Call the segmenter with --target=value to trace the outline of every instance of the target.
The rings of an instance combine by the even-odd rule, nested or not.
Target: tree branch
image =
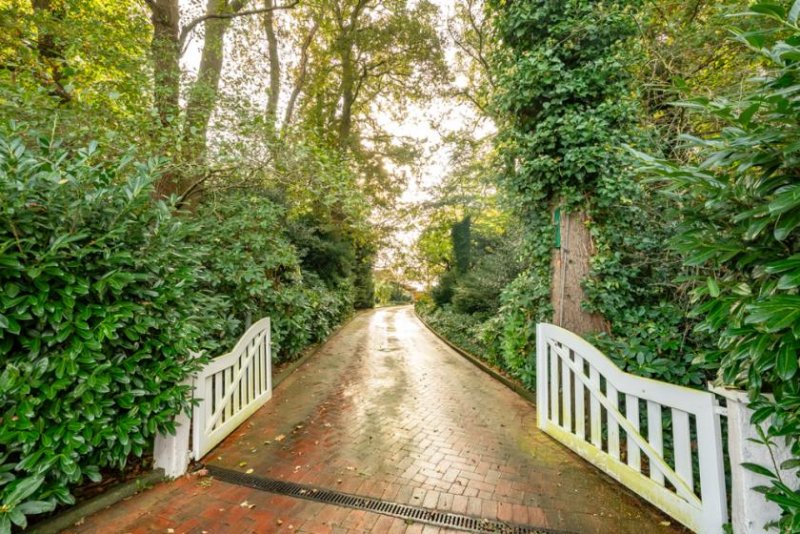
[[[179,48],[182,54],[185,50],[186,42],[191,32],[199,25],[211,19],[231,19],[239,17],[260,14],[271,11],[290,9],[298,5],[300,0],[293,0],[290,4],[279,6],[267,7],[243,11],[239,11],[228,13],[207,14],[196,18],[187,24],[181,31],[179,38]]]

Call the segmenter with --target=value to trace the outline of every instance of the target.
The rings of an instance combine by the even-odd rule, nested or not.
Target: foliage
[[[435,286],[431,290],[431,296],[434,302],[439,306],[443,306],[451,302],[455,291],[455,285],[458,278],[458,273],[454,270],[447,271],[440,276]]]
[[[104,467],[121,467],[129,456],[145,454],[156,431],[169,430],[169,417],[188,406],[178,382],[198,364],[188,356],[192,350],[211,356],[228,348],[250,321],[270,314],[277,358],[290,359],[310,343],[319,342],[357,306],[371,307],[374,297],[372,271],[379,235],[371,223],[378,210],[392,206],[402,185],[390,164],[412,169],[422,154],[411,142],[388,135],[378,118],[403,115],[406,101],[430,98],[447,76],[437,25],[438,7],[431,3],[400,0],[375,5],[359,1],[323,1],[276,13],[280,49],[286,64],[271,56],[266,70],[260,38],[266,18],[242,15],[245,2],[160,0],[156,2],[84,0],[0,0],[0,122],[25,121],[17,135],[2,138],[0,254],[0,418],[0,532],[29,515],[71,501],[69,490]],[[268,106],[292,99],[283,121],[261,107],[264,71],[278,80],[278,90],[268,94]],[[179,69],[193,63],[182,45],[199,36],[202,60],[195,76]],[[227,8],[234,18],[198,20],[205,9]]]
[[[683,218],[673,244],[696,274],[691,277],[696,314],[703,319],[697,329],[716,338],[716,346],[698,356],[702,364],[718,370],[718,378],[721,383],[745,388],[749,392],[754,412],[752,424],[768,426],[762,440],[768,444],[786,439],[795,457],[781,465],[751,468],[771,478],[771,486],[757,488],[783,509],[779,525],[781,532],[796,532],[800,526],[800,495],[785,483],[787,477],[797,477],[800,460],[800,385],[798,365],[800,346],[800,183],[797,173],[800,150],[798,145],[800,110],[795,96],[800,90],[800,27],[797,23],[800,3],[795,3],[790,13],[775,3],[757,3],[750,7],[752,15],[760,15],[773,21],[766,30],[737,32],[736,41],[763,57],[762,75],[748,82],[739,100],[697,98],[682,105],[725,126],[717,134],[700,137],[683,137],[687,147],[696,155],[696,164],[681,165],[640,155],[652,174],[666,183],[668,194],[675,199]]]
[[[516,276],[521,270],[521,263],[517,255],[520,242],[519,237],[509,233],[497,237],[493,236],[476,249],[472,256],[476,257],[470,269],[460,276],[453,290],[452,301],[454,309],[460,313],[471,314],[494,314],[500,307],[500,298],[503,290]],[[481,235],[475,236],[480,239]]]
[[[372,308],[375,303],[375,290],[373,270],[373,262],[375,251],[374,245],[366,244],[356,249],[356,263],[354,273],[354,297],[353,304],[356,309],[363,309]]]
[[[199,208],[196,215],[203,225],[203,231],[196,234],[194,241],[201,249],[211,251],[202,258],[208,274],[204,279],[203,290],[225,298],[226,328],[215,341],[216,354],[233,345],[248,324],[264,316],[272,317],[274,353],[282,360],[290,358],[310,343],[323,339],[348,313],[352,305],[349,271],[344,268],[353,252],[329,237],[317,235],[317,229],[308,221],[298,221],[285,226],[285,209],[263,193],[254,192],[250,194],[236,194],[209,198]],[[337,266],[345,272],[336,272]]]
[[[101,467],[123,467],[129,455],[142,455],[157,432],[174,432],[173,416],[189,407],[181,381],[199,366],[190,351],[197,348],[205,329],[214,329],[217,301],[196,290],[199,250],[186,241],[197,227],[170,214],[170,205],[152,200],[156,161],[138,165],[125,157],[114,165],[99,164],[95,145],[72,152],[47,137],[38,137],[36,148],[28,147],[18,135],[0,137],[0,298],[0,420],[0,496],[3,504],[0,516],[0,531],[8,531],[10,522],[24,528],[27,515],[52,510],[57,503],[72,503],[67,487],[86,479],[99,480]]]
[[[408,290],[399,282],[395,280],[377,279],[375,287],[375,296],[376,304],[385,306],[388,305],[411,303],[412,297]]]
[[[87,479],[98,480],[102,468],[122,468],[130,456],[140,456],[149,450],[156,432],[174,431],[172,417],[189,406],[182,380],[204,360],[191,357],[194,350],[211,357],[227,350],[243,332],[247,322],[270,315],[277,359],[289,359],[309,344],[323,340],[352,310],[354,297],[353,244],[323,233],[309,216],[286,225],[286,210],[264,190],[209,197],[191,214],[176,214],[172,205],[154,199],[153,183],[158,179],[158,160],[139,165],[126,156],[112,165],[94,145],[72,151],[42,135],[32,149],[16,134],[0,138],[0,265],[0,361],[2,365],[0,489],[3,505],[0,528],[26,524],[26,515],[52,510],[55,505],[72,503],[69,488]]]
[[[717,92],[738,92],[742,78],[750,75],[755,67],[752,55],[744,53],[728,37],[731,17],[747,8],[750,0],[723,0],[707,1],[661,0],[642,4],[640,18],[640,44],[644,57],[632,67],[642,86],[640,98],[645,116],[644,122],[654,134],[653,139],[663,154],[685,161],[692,156],[679,141],[680,134],[692,131],[707,131],[716,127],[713,120],[688,113],[686,107],[674,107],[673,103],[688,94],[707,95]]]
[[[460,221],[452,225],[451,230],[451,235],[454,265],[455,271],[459,274],[464,274],[469,270],[472,264],[472,222],[471,218],[468,214]]]
[[[431,301],[421,300],[416,307],[417,311],[432,328],[453,343],[466,351],[481,358],[487,352],[481,336],[482,320],[470,314],[465,314],[454,311],[449,306],[439,307],[433,306]]]
[[[559,206],[563,211],[587,213],[593,252],[589,277],[581,281],[585,292],[584,310],[602,315],[608,329],[591,339],[610,354],[624,370],[699,386],[703,373],[690,363],[693,338],[686,338],[685,300],[673,280],[681,271],[680,260],[664,246],[674,224],[662,218],[663,204],[637,178],[621,145],[639,140],[637,95],[632,89],[634,75],[628,67],[637,57],[633,41],[638,3],[619,0],[603,3],[569,2],[569,9],[560,4],[535,2],[491,3],[496,34],[506,47],[494,55],[496,89],[495,102],[500,129],[498,146],[507,164],[498,178],[508,204],[520,218],[524,229],[528,265],[519,282],[509,286],[504,294],[502,352],[512,366],[523,365],[534,349],[534,323],[550,319],[551,249],[553,226],[551,211]],[[681,373],[675,373],[675,362],[680,362]]]

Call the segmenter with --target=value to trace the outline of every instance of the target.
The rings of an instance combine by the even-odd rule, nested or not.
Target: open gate
[[[263,318],[251,326],[230,352],[214,359],[194,378],[194,398],[200,401],[193,409],[192,424],[193,431],[192,442],[192,458],[199,460],[272,397],[270,318]]]
[[[720,425],[716,398],[712,393],[687,388],[625,373],[595,347],[573,333],[551,324],[538,324],[537,329],[537,420],[541,429],[662,510],[696,532],[719,533],[727,521],[727,508]]]

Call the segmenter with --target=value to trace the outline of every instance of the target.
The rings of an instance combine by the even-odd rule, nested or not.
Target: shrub
[[[458,279],[453,291],[452,301],[454,309],[459,312],[468,314],[493,313],[500,308],[500,297],[504,288],[521,272],[521,264],[518,258],[519,239],[510,235],[504,235],[498,239],[495,246],[489,245],[489,251],[479,256],[470,270]]]
[[[459,275],[453,270],[445,272],[440,276],[437,285],[431,289],[431,297],[437,306],[443,306],[450,303],[454,295],[455,285]]]
[[[195,229],[192,224],[171,215],[171,206],[152,200],[156,163],[137,164],[125,158],[113,165],[97,163],[96,146],[71,152],[43,137],[30,149],[19,137],[0,136],[0,392],[0,531],[9,531],[11,522],[24,528],[27,515],[52,510],[57,503],[72,503],[68,487],[87,478],[98,481],[102,467],[122,467],[130,455],[142,455],[158,431],[174,431],[173,416],[187,408],[186,387],[179,384],[199,365],[189,354],[215,314],[216,303],[194,290],[199,252],[186,240]]]
[[[698,330],[717,339],[717,346],[701,355],[697,361],[718,371],[718,379],[722,383],[746,388],[751,396],[752,424],[769,426],[762,436],[766,446],[780,439],[790,444],[793,457],[779,465],[749,467],[769,478],[771,485],[754,488],[783,509],[778,525],[780,532],[797,532],[800,527],[800,493],[782,481],[796,478],[800,464],[800,294],[800,176],[797,169],[800,158],[800,109],[796,96],[800,90],[800,28],[798,21],[800,2],[796,2],[788,15],[780,5],[762,2],[751,5],[752,13],[774,20],[771,31],[739,33],[738,40],[766,60],[760,77],[742,86],[742,101],[697,99],[684,104],[724,126],[717,134],[684,140],[697,157],[697,165],[680,165],[640,155],[651,173],[665,182],[682,213],[682,223],[673,244],[693,271],[695,311],[703,320]]]
[[[439,334],[466,351],[480,357],[486,352],[479,335],[481,322],[478,318],[470,315],[454,312],[450,307],[432,309],[424,306],[418,306],[417,311]]]
[[[214,355],[225,351],[242,335],[248,321],[253,322],[267,315],[272,316],[275,353],[281,357],[286,357],[307,344],[309,337],[304,299],[298,287],[303,280],[297,251],[287,238],[282,228],[285,210],[262,194],[228,194],[222,198],[211,198],[198,208],[197,217],[203,223],[203,231],[196,234],[195,243],[200,247],[211,251],[203,259],[208,274],[203,281],[207,291],[222,295],[227,300],[225,330],[209,342],[216,346]]]
[[[223,197],[210,198],[199,207],[196,216],[202,223],[203,231],[197,233],[194,242],[203,250],[209,250],[203,257],[207,274],[203,279],[203,288],[225,299],[225,329],[209,339],[207,345],[216,347],[215,355],[226,350],[243,334],[247,323],[268,315],[272,318],[273,352],[279,360],[290,359],[309,344],[323,339],[351,311],[353,301],[350,265],[353,253],[344,237],[321,233],[312,220],[295,221],[290,227],[286,225],[286,209],[272,200],[266,191],[256,191],[246,194],[227,194]],[[302,245],[301,249],[292,240]]]

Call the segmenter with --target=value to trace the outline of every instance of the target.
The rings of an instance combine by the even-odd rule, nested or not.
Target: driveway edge
[[[157,469],[139,476],[133,479],[116,485],[104,492],[37,525],[30,530],[30,534],[54,534],[73,526],[84,518],[96,513],[148,488],[165,480],[163,469]]]
[[[420,316],[414,308],[414,314],[426,328],[449,347],[472,363],[480,369],[522,397],[532,405],[536,406],[536,398],[535,394],[526,389],[523,385],[503,375],[489,365],[478,357],[468,352],[450,341],[437,331]]]

